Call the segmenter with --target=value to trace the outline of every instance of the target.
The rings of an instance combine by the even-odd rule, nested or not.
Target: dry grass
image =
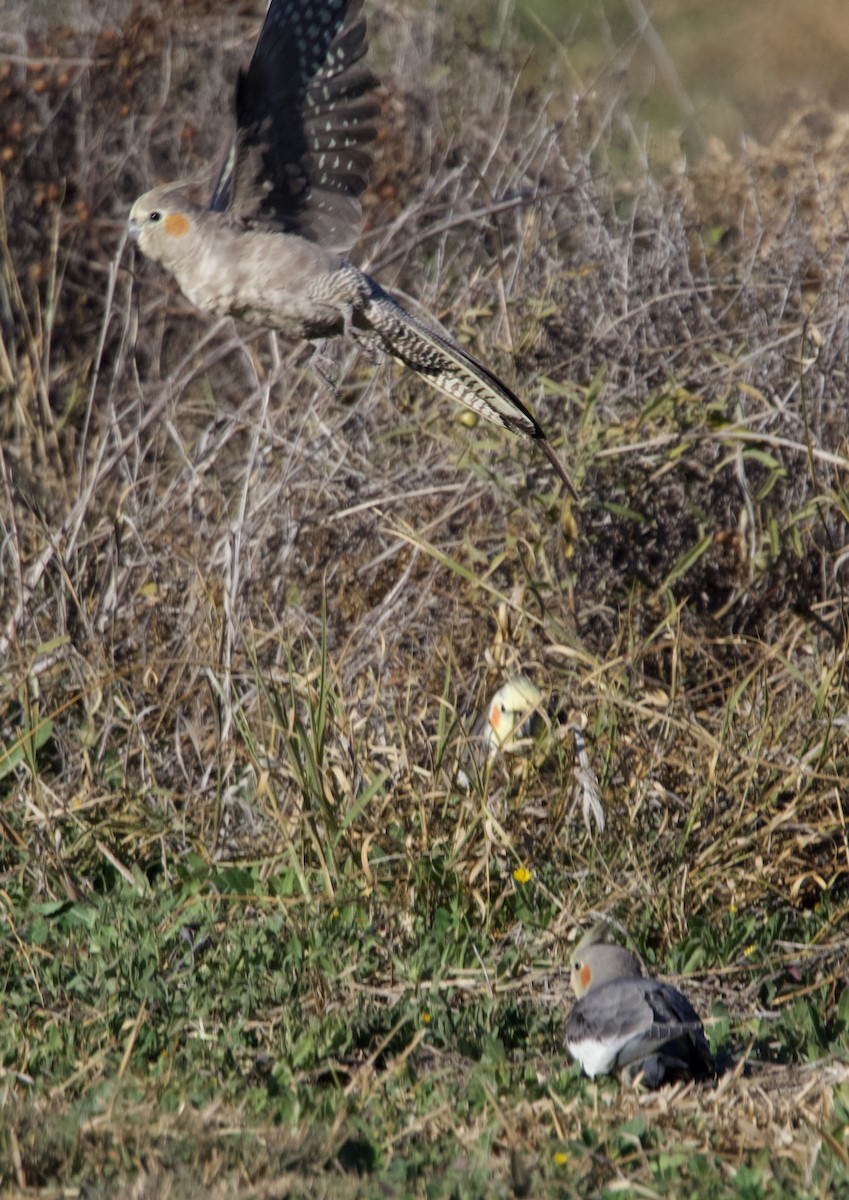
[[[226,87],[256,32],[256,14],[186,1],[148,16],[117,2],[68,31],[46,22],[0,44],[4,210],[0,241],[0,533],[0,777],[5,981],[3,1186],[57,1193],[61,1180],[130,1195],[330,1195],[423,1193],[429,1164],[451,1195],[521,1193],[525,1176],[561,1196],[640,1188],[643,1194],[823,1195],[849,1179],[849,1083],[846,591],[849,574],[847,222],[840,199],[841,116],[801,115],[774,145],[730,162],[717,152],[687,174],[657,181],[633,168],[634,131],[617,91],[582,94],[554,125],[538,95],[514,96],[511,53],[460,48],[448,19],[375,2],[371,36],[386,85],[386,125],[359,258],[375,275],[428,306],[529,399],[581,487],[582,505],[564,510],[543,456],[494,430],[469,428],[411,378],[342,349],[338,400],[315,384],[298,349],[199,318],[159,274],[125,252],[121,237],[129,202],[154,180],[201,169],[216,150]],[[678,974],[738,1064],[717,1086],[647,1096],[579,1080],[560,1054],[569,939],[597,912],[618,915],[656,968]],[[607,812],[608,834],[593,839],[575,809],[571,743],[550,729],[527,762],[503,763],[467,793],[453,779],[471,719],[506,671],[520,668],[582,721]],[[74,975],[111,928],[112,969]]]

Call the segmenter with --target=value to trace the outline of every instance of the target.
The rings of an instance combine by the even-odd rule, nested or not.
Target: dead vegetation
[[[300,349],[206,321],[121,243],[128,204],[155,180],[203,170],[218,149],[229,84],[258,27],[254,10],[186,1],[153,11],[116,2],[69,30],[26,22],[0,45],[2,219],[0,298],[0,784],[4,890],[11,924],[26,926],[28,903],[85,901],[123,880],[142,894],[197,861],[220,870],[252,863],[263,881],[293,861],[304,890],[286,901],[294,923],[354,891],[367,909],[373,958],[334,977],[318,970],[298,1005],[304,1022],[366,1012],[378,1031],[344,1056],[327,1053],[310,1087],[340,1090],[348,1107],[309,1137],[250,1123],[238,1091],[224,1107],[187,1106],[178,1122],[152,1104],[141,1134],[128,1116],[82,1124],[75,1150],[37,1137],[80,1083],[26,1084],[28,1055],[5,1044],[6,1184],[52,1186],[91,1152],[135,1195],[192,1194],[166,1147],[176,1139],[198,1146],[213,1194],[297,1194],[340,1194],[354,1101],[392,1097],[405,1068],[446,1093],[415,1129],[425,1145],[447,1140],[503,1194],[532,1167],[541,1185],[562,1186],[551,1145],[569,1144],[569,1196],[637,1182],[674,1195],[680,1164],[706,1157],[716,1178],[747,1172],[800,1188],[847,1168],[847,828],[846,592],[849,576],[847,224],[843,202],[844,115],[801,113],[772,145],[732,156],[717,148],[688,173],[660,180],[620,168],[633,132],[617,95],[580,95],[556,124],[537,95],[514,96],[510,54],[459,47],[447,20],[382,4],[370,19],[387,114],[359,258],[374,275],[428,306],[529,400],[580,486],[582,504],[564,510],[546,461],[527,444],[483,427],[471,430],[413,379],[343,349],[337,399],[314,382]],[[687,974],[686,990],[750,1066],[711,1089],[648,1096],[560,1083],[566,947],[583,918],[615,911],[658,965]],[[582,718],[607,813],[608,834],[594,841],[574,811],[571,751],[551,731],[529,764],[498,764],[483,789],[458,790],[453,773],[470,720],[507,671],[521,669]],[[485,1080],[486,1101],[461,1129],[450,1100],[475,1089],[479,1065],[459,1034],[397,1033],[391,1014],[443,995],[461,1023],[487,1004],[526,1030],[511,1051],[522,1083]],[[478,958],[404,973],[445,912],[459,910]],[[5,940],[5,977],[39,975],[25,936]],[[279,1055],[277,1011],[256,1013],[258,1055]],[[381,1136],[368,1126],[384,1166],[407,1153],[413,1134]],[[129,1020],[113,1036],[121,1078],[133,1062]],[[257,894],[238,916],[263,922],[274,906]],[[100,1084],[112,1077],[93,1052],[77,1069]],[[525,905],[514,868],[530,870],[537,899]],[[809,996],[820,1026],[802,1029],[797,1007]]]

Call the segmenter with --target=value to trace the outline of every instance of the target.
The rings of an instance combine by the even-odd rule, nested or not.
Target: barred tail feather
[[[563,465],[534,417],[513,392],[492,372],[452,339],[405,310],[390,296],[376,287],[363,310],[369,325],[379,336],[386,350],[401,363],[419,374],[438,390],[467,407],[489,422],[503,426],[512,432],[528,436],[537,442],[561,480],[576,500],[577,493]]]
[[[578,501],[580,497],[578,492],[559,457],[547,439],[544,437],[537,439],[537,443],[547,458],[552,467],[567,489],[574,500]]]

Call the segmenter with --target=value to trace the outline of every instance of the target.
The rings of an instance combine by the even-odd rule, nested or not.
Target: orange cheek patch
[[[166,216],[164,222],[164,229],[167,234],[174,237],[179,237],[183,236],[189,232],[190,227],[188,219],[183,215],[179,213],[173,213]]]
[[[592,974],[589,966],[585,964],[581,966],[580,973],[580,978],[582,986],[586,989],[589,987],[591,980]]]

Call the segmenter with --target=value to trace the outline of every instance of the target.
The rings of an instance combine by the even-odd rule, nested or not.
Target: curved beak
[[[127,231],[130,238],[134,241],[138,240],[141,230],[141,225],[132,217],[128,220]]]

